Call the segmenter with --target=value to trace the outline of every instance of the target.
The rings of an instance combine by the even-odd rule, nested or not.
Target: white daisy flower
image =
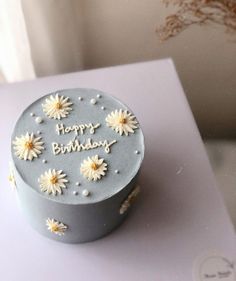
[[[92,180],[95,181],[100,180],[102,176],[105,176],[105,172],[107,169],[107,165],[104,161],[104,159],[100,159],[99,160],[98,155],[96,155],[90,158],[91,157],[89,157],[83,161],[82,165],[81,163],[80,171],[82,175],[90,181]]]
[[[123,132],[127,137],[129,134],[130,133],[134,133],[134,130],[138,128],[137,125],[138,123],[133,115],[126,110],[124,110],[120,109],[119,111],[117,110],[114,111],[109,114],[106,119],[107,125],[107,126],[112,128],[114,130],[121,135],[123,135]]]
[[[60,119],[66,117],[72,109],[71,107],[72,103],[70,102],[69,101],[69,97],[59,96],[57,93],[55,96],[51,95],[50,97],[46,99],[44,104],[42,104],[43,110],[48,117],[51,118],[56,119]]]
[[[48,218],[46,221],[46,225],[48,226],[48,230],[51,232],[60,236],[65,234],[65,230],[66,231],[68,227],[64,224],[61,222],[57,221],[53,219]]]
[[[120,208],[119,212],[121,215],[125,213],[129,208],[137,196],[140,192],[140,186],[136,186],[133,190],[128,196],[126,200],[123,202]]]
[[[62,194],[62,189],[65,188],[66,188],[66,184],[68,181],[66,178],[67,175],[61,172],[63,171],[61,170],[58,171],[54,169],[50,169],[43,174],[42,174],[38,180],[40,187],[40,188],[42,192],[47,192],[45,193],[50,194],[52,193],[53,195]]]
[[[16,189],[16,183],[13,167],[13,165],[10,161],[9,166],[9,173],[8,180],[14,189],[15,187]]]
[[[26,135],[22,135],[21,137],[16,137],[15,141],[13,141],[13,145],[16,145],[13,147],[15,151],[15,155],[19,158],[24,160],[28,160],[32,161],[34,159],[32,158],[37,158],[39,154],[41,154],[43,149],[44,149],[43,145],[44,143],[40,140],[43,138],[39,137],[35,137],[33,133],[29,134],[27,131]]]

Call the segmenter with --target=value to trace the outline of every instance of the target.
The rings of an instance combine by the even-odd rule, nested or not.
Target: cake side
[[[50,239],[65,243],[83,243],[96,240],[108,234],[119,226],[124,220],[127,217],[129,208],[134,199],[136,198],[137,194],[132,194],[134,190],[139,193],[139,188],[136,184],[137,180],[137,176],[124,188],[114,196],[105,200],[91,204],[66,204],[50,200],[45,197],[41,196],[26,184],[13,166],[14,177],[17,183],[17,192],[20,208],[29,223],[36,231]],[[62,228],[56,229],[57,223],[59,223]]]

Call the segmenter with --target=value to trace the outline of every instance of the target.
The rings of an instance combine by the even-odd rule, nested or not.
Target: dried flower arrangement
[[[161,41],[164,41],[178,34],[184,30],[188,27],[195,24],[202,25],[209,23],[214,23],[222,25],[226,27],[227,32],[231,33],[236,31],[236,0],[162,0],[166,7],[173,5],[177,7],[177,12],[166,17],[164,24],[157,28],[157,31]]]

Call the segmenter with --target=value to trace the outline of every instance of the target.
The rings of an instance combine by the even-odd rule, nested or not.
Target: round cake
[[[144,155],[144,138],[139,123],[130,109],[118,100],[100,91],[92,89],[70,89],[66,90],[60,90],[42,97],[30,105],[22,114],[16,124],[12,137],[12,162],[11,181],[15,183],[21,207],[32,226],[45,236],[65,243],[80,243],[94,240],[107,234],[123,221],[132,202],[139,192],[139,188],[136,184],[137,177]]]

